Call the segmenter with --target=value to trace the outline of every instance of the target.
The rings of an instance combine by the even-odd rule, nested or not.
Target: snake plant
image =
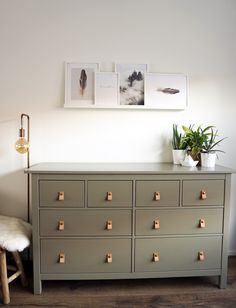
[[[174,150],[185,150],[187,148],[187,144],[184,138],[184,135],[180,134],[182,133],[179,133],[177,124],[173,124],[173,131],[172,146]]]

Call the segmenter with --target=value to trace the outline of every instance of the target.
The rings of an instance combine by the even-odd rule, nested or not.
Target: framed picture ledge
[[[103,72],[99,70],[99,63],[73,63],[65,63],[65,108],[80,108],[103,109],[122,109],[133,110],[155,109],[170,110],[184,110],[187,106],[187,76],[183,74],[158,73],[148,72],[147,64],[117,63],[115,66],[115,72]]]

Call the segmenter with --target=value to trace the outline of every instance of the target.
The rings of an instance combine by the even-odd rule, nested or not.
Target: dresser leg
[[[224,275],[219,276],[219,288],[224,289],[227,287],[227,275],[222,274]]]
[[[33,292],[34,290],[34,294],[40,295],[42,292],[42,281],[37,279],[34,279],[34,285],[33,290],[34,288]]]

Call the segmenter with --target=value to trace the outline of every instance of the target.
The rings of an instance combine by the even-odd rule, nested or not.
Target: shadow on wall
[[[13,216],[21,218],[25,220],[27,219],[27,176],[22,169],[0,176],[0,215],[4,215]]]
[[[171,162],[173,161],[172,156],[172,152],[171,139],[167,136],[156,136],[156,141],[157,139],[159,141],[158,146],[155,142],[155,146],[153,148],[153,152],[157,153],[156,154],[155,161],[158,162]]]

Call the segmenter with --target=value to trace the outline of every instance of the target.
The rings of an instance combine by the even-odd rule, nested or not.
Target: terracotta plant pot
[[[194,161],[198,161],[198,162],[197,166],[201,166],[201,157],[200,153],[194,154],[189,150],[187,153],[191,156]]]

